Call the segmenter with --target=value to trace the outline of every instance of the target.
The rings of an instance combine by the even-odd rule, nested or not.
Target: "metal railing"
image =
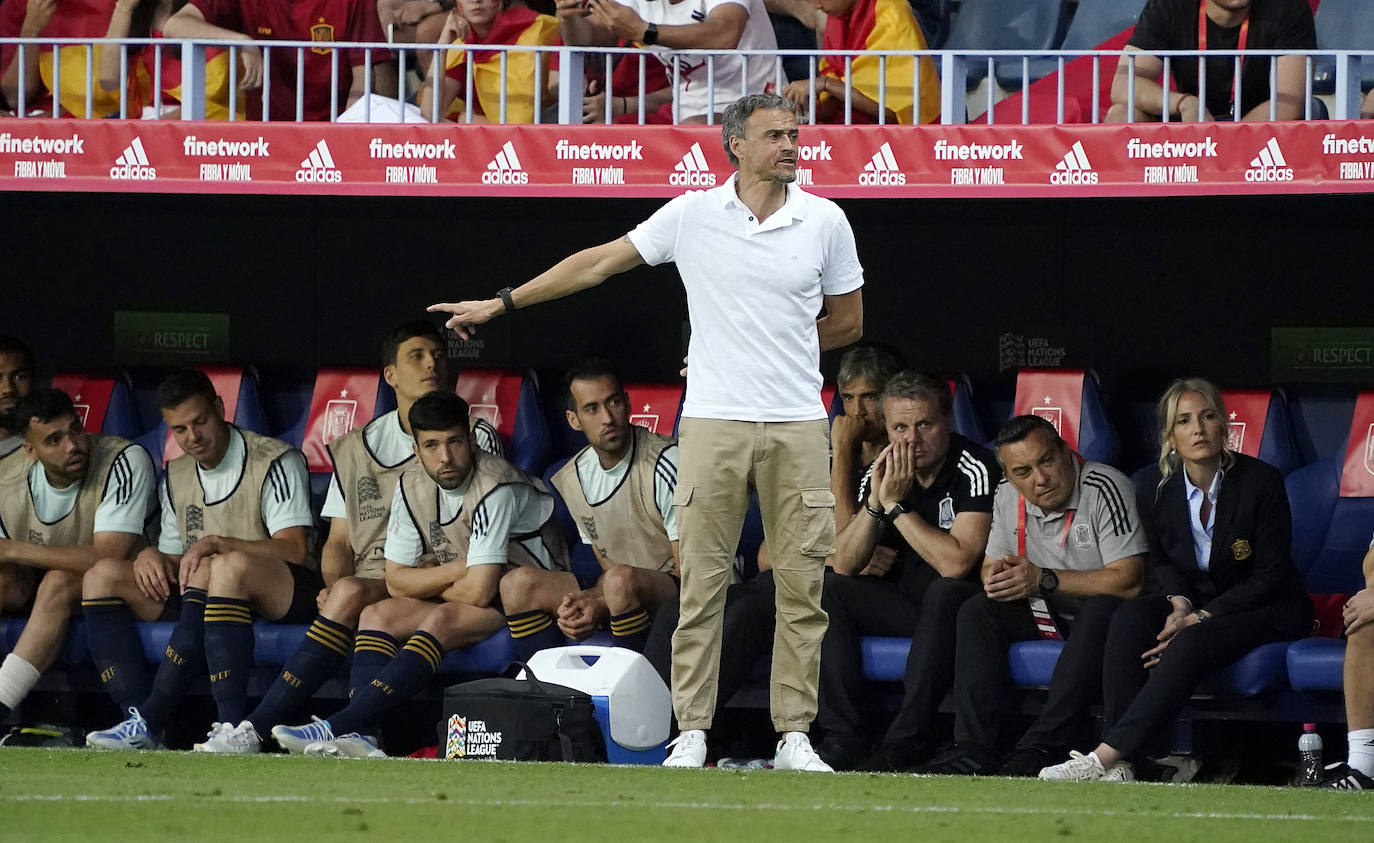
[[[295,121],[304,120],[309,102],[320,106],[327,95],[330,120],[341,114],[341,50],[363,52],[362,120],[371,122],[372,93],[414,103],[418,95],[406,78],[423,54],[429,58],[433,78],[435,61],[443,68],[447,53],[463,45],[410,45],[342,42],[72,38],[4,39],[0,43],[14,48],[14,61],[18,63],[17,93],[10,103],[16,117],[33,116],[29,51],[51,48],[50,91],[62,92],[62,55],[76,49],[84,60],[85,114],[93,112],[96,88],[95,48],[119,50],[118,108],[103,116],[134,117],[127,80],[150,47],[152,119],[161,119],[170,75],[163,70],[172,50],[179,54],[180,118],[203,120],[206,114],[206,76],[209,53],[227,53],[228,82],[225,103],[230,121],[236,119],[246,93],[239,88],[239,53],[250,45],[262,50],[261,113],[246,118],[270,120],[273,97],[293,96]],[[974,113],[976,122],[994,124],[997,104],[1005,93],[994,83],[999,65],[1019,61],[1021,92],[1037,80],[1031,64],[1037,59],[1051,60],[1058,75],[1055,123],[1066,118],[1066,65],[1077,58],[1091,59],[1092,90],[1100,92],[1110,85],[1123,54],[1131,74],[1141,53],[1126,51],[876,51],[855,53],[790,50],[713,52],[702,50],[673,51],[668,87],[675,92],[683,91],[685,66],[697,73],[704,64],[708,124],[735,97],[749,93],[747,72],[738,91],[718,89],[715,82],[717,62],[771,61],[770,82],[780,91],[787,83],[784,62],[804,62],[807,70],[806,120],[816,123],[819,97],[817,74],[823,57],[844,63],[844,94],[839,113],[842,123],[856,122],[852,68],[855,60],[878,60],[877,123],[887,123],[889,84],[905,87],[906,79],[889,79],[888,63],[911,60],[910,99],[918,116],[923,95],[922,58],[934,60],[939,76],[940,121],[946,124],[964,123]],[[606,83],[601,121],[612,122],[615,97],[637,97],[636,123],[650,118],[643,92],[649,64],[658,59],[643,49],[483,44],[474,49],[497,57],[496,113],[483,115],[494,122],[508,122],[508,107],[515,94],[533,100],[532,122],[584,123],[584,70],[599,64]],[[1299,55],[1305,59],[1304,119],[1313,117],[1313,73],[1319,61],[1332,61],[1334,86],[1329,109],[1332,119],[1360,117],[1362,62],[1374,62],[1374,51],[1214,50],[1174,50],[1149,53],[1163,61],[1162,85],[1167,91],[1179,62],[1228,56],[1233,62],[1233,90],[1241,90],[1242,60]],[[327,93],[305,90],[305,67],[327,54],[333,83]],[[637,63],[637,85],[628,91],[611,88],[614,60],[622,54]],[[390,56],[397,61],[397,87],[385,90],[376,84],[373,61]],[[469,66],[462,95],[464,120],[473,121],[479,104],[476,75]],[[430,122],[442,121],[451,103],[440,102],[442,85],[431,84],[426,95]],[[533,79],[512,79],[507,68],[514,55],[534,53]],[[1278,61],[1269,61],[1269,119],[1277,118]],[[294,86],[272,85],[274,67],[284,60],[294,63]],[[546,96],[549,69],[555,56],[559,67],[556,95]],[[966,81],[976,62],[987,78],[971,91]],[[1100,95],[1091,97],[1090,123],[1103,122]],[[1031,122],[1030,98],[1021,96],[1020,124]],[[1126,113],[1135,115],[1135,86],[1127,86]],[[1199,73],[1198,99],[1207,102],[1207,73]],[[678,95],[673,96],[672,123],[683,122]],[[1241,98],[1236,96],[1230,120],[1241,120]],[[400,122],[410,120],[402,108]]]

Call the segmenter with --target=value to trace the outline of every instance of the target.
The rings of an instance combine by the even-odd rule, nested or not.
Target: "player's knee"
[[[509,614],[526,611],[533,607],[540,573],[532,568],[520,567],[503,575],[500,580],[499,591],[504,610]]]
[[[89,599],[112,596],[118,593],[120,587],[132,578],[132,566],[126,561],[113,559],[101,559],[85,572],[81,579],[81,595]],[[156,552],[149,549],[140,554],[140,559],[149,552]]]
[[[210,591],[217,594],[224,592],[238,593],[243,591],[253,579],[256,566],[254,558],[238,550],[215,556],[210,564]]]
[[[329,588],[329,595],[322,614],[334,619],[336,614],[355,616],[385,593],[383,589],[378,589],[375,585],[378,581],[349,576],[338,580]]]
[[[360,615],[359,628],[384,632],[393,636],[409,632],[404,627],[407,616],[400,601],[388,599],[367,606]]]
[[[614,615],[623,613],[639,607],[641,602],[635,568],[623,565],[612,565],[604,573],[601,579],[602,592],[609,612]]]
[[[80,599],[82,575],[77,573],[57,570],[49,570],[43,576],[38,586],[35,596],[35,611],[41,608],[49,610],[69,607]]]

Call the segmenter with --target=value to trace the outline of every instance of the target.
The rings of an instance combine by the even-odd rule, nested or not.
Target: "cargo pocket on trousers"
[[[835,553],[835,534],[834,513],[835,497],[829,488],[801,489],[802,508],[801,543],[801,552],[807,556],[825,557]]]
[[[693,494],[694,488],[693,484],[679,482],[674,488],[673,497],[673,504],[675,509],[679,509],[687,506],[691,501]]]

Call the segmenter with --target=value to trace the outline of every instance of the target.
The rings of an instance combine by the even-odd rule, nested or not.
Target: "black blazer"
[[[1240,454],[1234,454],[1234,461],[1222,479],[1217,500],[1209,570],[1201,571],[1196,562],[1182,469],[1177,470],[1162,487],[1141,488],[1143,502],[1150,501],[1146,526],[1150,542],[1153,581],[1155,593],[1185,595],[1195,607],[1219,616],[1305,598],[1306,589],[1291,556],[1291,513],[1282,474],[1268,463]]]

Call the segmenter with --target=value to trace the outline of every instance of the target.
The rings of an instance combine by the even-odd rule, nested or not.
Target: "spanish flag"
[[[205,120],[228,120],[229,84],[229,52],[222,48],[207,48],[205,67]],[[163,93],[162,103],[164,107],[181,103],[182,67],[179,48],[176,44],[170,43],[161,47],[162,55],[161,81]],[[152,105],[151,87],[155,72],[155,46],[144,46],[141,59],[146,72],[147,88],[143,104]],[[246,102],[248,98],[248,93],[240,90],[236,103],[237,119],[244,120]],[[151,34],[155,38],[163,38],[162,33],[156,30]],[[255,114],[254,119],[260,118],[261,114]],[[241,65],[239,72],[241,79],[242,71]]]
[[[38,72],[47,92],[27,99],[26,106],[29,110],[53,108],[49,94],[56,80],[62,89],[57,92],[58,107],[51,110],[57,114],[65,112],[79,118],[118,116],[120,90],[106,91],[96,80],[92,82],[91,114],[86,112],[87,67],[89,62],[93,77],[97,75],[104,46],[100,45],[67,45],[60,49],[60,62],[55,75],[53,47],[29,45],[25,51],[38,50]],[[63,0],[41,35],[45,38],[103,38],[107,32],[115,0]],[[19,36],[28,6],[27,0],[6,0],[0,7],[0,36]],[[7,44],[0,48],[0,66],[9,67],[18,55],[17,45]],[[136,77],[138,72],[134,59],[138,49],[130,48],[130,75]],[[142,104],[129,100],[130,115],[137,117]]]
[[[448,52],[446,62],[447,76],[458,83],[458,96],[449,107],[446,116],[455,117],[466,114],[467,68],[473,67],[474,113],[496,120],[499,116],[502,67],[500,52],[455,48]],[[501,12],[484,38],[471,31],[467,41],[458,43],[469,47],[484,44],[547,46],[557,44],[559,36],[558,24],[554,17],[537,13],[525,7],[512,7]],[[535,52],[509,52],[506,56],[507,122],[532,123],[534,114]],[[549,54],[538,54],[541,62],[540,83],[547,88],[549,72]],[[551,105],[553,100],[541,94],[541,107]]]
[[[922,32],[906,0],[857,0],[846,17],[830,16],[827,21],[822,44],[823,51],[850,52],[872,50],[926,50],[927,45]],[[913,58],[888,56],[885,61],[885,102],[888,109],[896,114],[899,123],[913,123]],[[922,57],[920,76],[920,123],[933,122],[939,118],[940,84],[934,62],[928,57]],[[879,98],[879,81],[883,66],[878,56],[854,56],[850,68],[853,88],[876,102]],[[845,55],[826,55],[820,60],[820,74],[843,80],[845,73]],[[822,95],[818,108],[839,108],[842,120],[843,99]],[[850,119],[856,123],[873,123],[876,119],[855,109]]]

